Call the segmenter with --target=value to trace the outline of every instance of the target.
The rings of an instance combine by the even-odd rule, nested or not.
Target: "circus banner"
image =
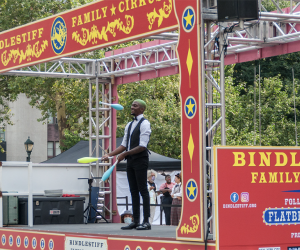
[[[175,0],[175,9],[179,27],[179,38],[177,50],[179,62],[181,81],[180,86],[181,104],[182,130],[182,143],[181,147],[182,157],[182,207],[181,220],[177,230],[177,239],[191,241],[203,241],[203,234],[202,183],[202,118],[201,69],[200,29],[201,27],[200,4],[199,0]]]
[[[300,189],[299,185],[300,177],[300,149],[295,147],[214,147],[215,194],[216,208],[217,249],[225,250],[240,249],[259,249],[263,250],[267,249],[271,250],[280,249],[298,249],[300,246]]]
[[[102,48],[125,42],[176,29],[178,27],[174,12],[173,0],[100,0],[69,11],[68,11],[22,26],[0,33],[0,73],[51,60],[84,52]]]

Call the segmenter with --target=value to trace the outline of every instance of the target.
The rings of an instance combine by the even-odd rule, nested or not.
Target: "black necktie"
[[[133,122],[135,119],[137,122],[137,118],[136,117],[132,117]]]

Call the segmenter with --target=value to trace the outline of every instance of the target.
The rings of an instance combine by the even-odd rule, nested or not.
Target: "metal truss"
[[[13,70],[5,73],[2,75],[24,76],[41,77],[64,78],[71,78],[86,79],[95,78],[95,64],[96,60],[91,59],[71,58],[61,58],[61,59],[36,65],[31,66],[17,70]]]
[[[204,226],[209,238],[215,240],[214,215],[214,198],[214,181],[212,149],[214,143],[213,139],[218,128],[221,127],[221,144],[226,146],[225,121],[225,88],[224,65],[224,59],[225,55],[236,54],[242,54],[248,51],[261,49],[265,47],[280,45],[300,40],[300,24],[300,5],[299,0],[295,1],[291,1],[291,9],[290,13],[284,13],[280,8],[275,0],[271,0],[277,8],[277,12],[267,12],[260,0],[259,2],[260,16],[259,20],[244,22],[217,23],[216,5],[212,6],[208,0],[203,0],[202,17],[202,45],[203,51],[202,66],[202,89],[205,94],[206,105],[202,108],[205,115],[203,126],[204,129],[203,134],[207,139],[203,141],[204,149],[204,160],[203,165],[206,166],[203,171],[205,195],[208,197],[204,202],[204,215],[206,222]]]
[[[112,147],[111,114],[111,107],[107,106],[100,106],[99,101],[111,103],[111,96],[112,88],[110,79],[106,80],[100,79],[97,76],[95,79],[91,79],[89,83],[89,156],[100,158],[100,153],[103,155],[111,151]],[[100,180],[96,180],[97,185],[99,188],[99,193],[97,207],[97,211],[101,214],[105,214],[105,210],[109,212],[109,217],[108,221],[112,221],[112,182],[110,177],[108,180],[108,184],[97,182]],[[96,163],[90,166],[91,177],[95,176],[98,177],[102,176],[106,169],[112,163],[100,163],[97,160]],[[100,215],[96,217],[99,220],[103,218]],[[93,141],[95,141],[95,145],[93,148]],[[94,73],[97,75],[97,71]]]
[[[177,40],[173,42],[166,43],[137,50],[108,57],[99,60],[99,66],[100,68],[99,73],[100,77],[109,77],[113,76],[118,77],[133,74],[137,74],[148,71],[156,70],[173,66],[178,65],[178,60],[176,54],[176,48],[178,37],[176,33]]]

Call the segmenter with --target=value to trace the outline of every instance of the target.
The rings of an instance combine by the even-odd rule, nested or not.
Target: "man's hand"
[[[177,198],[178,200],[182,200],[182,197],[178,196]]]
[[[128,151],[125,152],[120,154],[117,158],[119,162],[120,162],[125,159],[125,158],[127,155],[127,153]]]
[[[106,154],[102,156],[101,160],[103,161],[107,161],[108,160],[110,156],[107,154]]]
[[[151,185],[150,190],[152,190],[156,187],[152,186]]]

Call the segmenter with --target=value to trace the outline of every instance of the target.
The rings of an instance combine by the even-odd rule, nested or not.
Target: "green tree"
[[[47,78],[21,77],[4,77],[2,83],[6,83],[6,88],[2,88],[4,94],[10,94],[10,98],[1,98],[5,101],[14,101],[19,93],[24,93],[31,99],[30,104],[38,108],[42,111],[42,116],[38,121],[45,121],[51,115],[57,115],[59,131],[60,144],[62,151],[71,146],[75,141],[71,138],[80,136],[84,139],[88,134],[88,87],[88,80],[67,80]],[[18,26],[35,21],[42,18],[56,14],[63,11],[93,1],[91,0],[66,0],[62,1],[52,0],[18,0],[0,1],[0,9],[1,13],[0,20],[0,31],[6,30]],[[96,59],[104,57],[104,53],[109,50],[128,46],[140,43],[140,41],[134,41],[123,44],[106,48],[102,50],[97,50],[74,56],[83,58]],[[65,135],[66,131],[68,135],[66,139]],[[69,136],[73,133],[73,136]]]
[[[295,146],[296,142],[295,133],[293,87],[291,81],[284,84],[280,75],[275,77],[265,78],[261,84],[261,102],[259,106],[259,89],[257,84],[255,91],[253,86],[249,86],[245,83],[234,84],[233,77],[226,77],[226,127],[227,145],[259,145],[260,141],[262,146]],[[261,138],[259,134],[259,107],[261,110]],[[216,144],[220,144],[220,130],[218,132],[214,142]],[[300,99],[296,89],[296,104],[299,105]],[[254,117],[256,109],[256,126],[254,126]],[[256,106],[254,102],[254,93],[256,96]],[[299,112],[297,108],[297,116],[299,116]],[[297,127],[298,131],[300,126]]]
[[[0,79],[0,104],[4,107],[0,112],[0,125],[5,121],[9,124],[9,110],[7,104],[10,101],[14,101],[19,93],[25,93],[31,100],[30,104],[40,109],[42,113],[41,121],[45,120],[49,116],[49,112],[58,116],[58,121],[60,137],[60,143],[63,147],[64,133],[65,129],[72,131],[79,131],[85,133],[86,115],[88,107],[88,88],[86,80],[67,80],[47,78],[19,77],[12,77],[2,76]],[[35,21],[42,18],[56,14],[63,11],[93,1],[91,0],[66,0],[62,1],[50,0],[30,0],[26,1],[20,0],[15,0],[3,1],[0,1],[0,31],[6,30]],[[83,56],[100,58],[104,54],[100,50],[95,52],[85,53]],[[77,121],[81,118],[80,122]]]

